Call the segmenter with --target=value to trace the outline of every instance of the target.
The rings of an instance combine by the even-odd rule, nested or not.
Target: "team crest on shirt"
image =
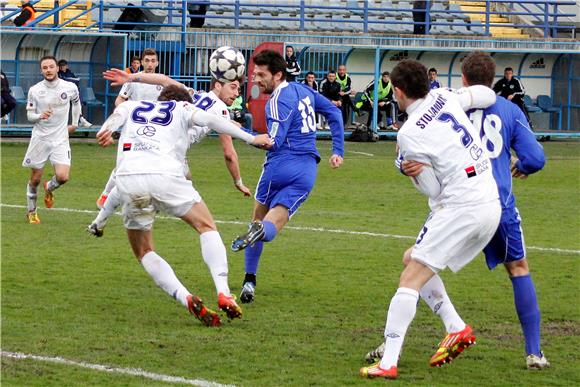
[[[67,99],[67,95],[66,92],[62,92],[64,93],[61,93],[60,97],[62,100],[66,100]]]

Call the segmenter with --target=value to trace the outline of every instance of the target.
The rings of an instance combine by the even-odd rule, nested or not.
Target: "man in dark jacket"
[[[11,112],[16,106],[16,101],[12,95],[10,89],[8,80],[5,74],[0,70],[1,82],[1,108],[0,117],[3,117]]]
[[[29,4],[29,0],[23,0],[21,7],[22,9],[19,15],[13,21],[16,26],[20,27],[25,26],[35,19],[35,15],[36,11],[33,6]]]
[[[286,54],[285,59],[287,64],[286,73],[286,81],[291,82],[295,81],[302,71],[295,55],[293,46],[286,46]]]
[[[300,82],[301,83],[306,85],[317,91],[319,91],[319,86],[316,80],[314,72],[311,71],[307,73],[305,79]]]
[[[497,82],[493,87],[495,93],[507,99],[518,106],[524,114],[531,128],[533,129],[532,123],[528,112],[525,106],[524,101],[525,90],[521,82],[517,78],[513,77],[513,70],[510,66],[504,69],[504,77]]]

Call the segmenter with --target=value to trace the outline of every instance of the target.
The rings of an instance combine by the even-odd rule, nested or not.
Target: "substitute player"
[[[206,325],[215,326],[220,325],[219,316],[204,306],[200,298],[192,295],[180,282],[167,262],[154,251],[151,228],[157,211],[162,210],[183,220],[199,233],[202,255],[209,268],[218,292],[218,306],[231,318],[241,317],[242,311],[231,295],[228,284],[228,269],[226,251],[211,215],[202,198],[183,174],[183,161],[189,145],[189,131],[197,130],[196,138],[202,138],[207,130],[211,129],[234,136],[256,146],[269,146],[271,141],[268,135],[252,136],[226,120],[193,107],[190,103],[177,101],[192,101],[189,93],[181,87],[167,86],[158,99],[163,102],[131,101],[119,105],[103,125],[97,136],[100,145],[107,146],[113,143],[112,133],[121,127],[117,158],[116,173],[117,188],[122,201],[124,223],[133,252],[148,273],[162,289],[177,300]]]
[[[28,93],[27,112],[27,119],[34,124],[29,145],[25,156],[22,165],[31,169],[30,179],[27,186],[27,218],[30,224],[39,224],[40,220],[36,211],[37,189],[42,177],[45,163],[49,160],[54,168],[54,176],[44,183],[45,196],[44,200],[46,208],[52,208],[54,204],[54,196],[53,191],[68,181],[71,162],[71,151],[69,141],[69,131],[74,131],[79,120],[81,111],[78,89],[75,84],[58,78],[58,69],[56,57],[46,56],[40,59],[40,68],[44,80],[31,87]],[[72,121],[74,125],[67,125],[70,110],[72,102]]]
[[[397,377],[397,365],[406,332],[415,315],[419,292],[438,272],[446,268],[456,272],[469,263],[490,240],[498,226],[501,213],[497,187],[493,178],[491,162],[475,129],[464,112],[468,108],[487,107],[495,102],[495,96],[492,90],[484,87],[476,91],[466,90],[459,96],[443,89],[429,90],[427,70],[421,63],[413,60],[404,60],[397,65],[391,75],[394,90],[400,109],[406,111],[409,117],[399,132],[397,140],[403,160],[419,162],[427,166],[420,174],[412,178],[416,186],[429,197],[431,212],[410,253],[410,260],[401,275],[398,289],[390,303],[385,330],[385,350],[380,362],[360,370],[362,377],[383,377],[393,379]],[[470,327],[464,324],[463,330],[457,333],[467,340],[472,337]]]
[[[256,190],[253,220],[247,232],[237,237],[232,244],[232,250],[237,251],[245,249],[245,275],[240,300],[244,303],[252,302],[255,294],[256,274],[264,243],[272,241],[288,222],[309,195],[315,183],[318,164],[321,158],[316,147],[316,124],[315,113],[321,113],[329,122],[332,135],[332,155],[329,161],[332,168],[339,168],[343,161],[344,149],[344,132],[341,111],[323,96],[306,85],[285,81],[286,73],[286,63],[281,55],[271,50],[266,50],[257,54],[254,58],[255,67],[253,77],[261,92],[271,95],[266,105],[266,117],[268,132],[275,142],[273,148],[268,152]]]

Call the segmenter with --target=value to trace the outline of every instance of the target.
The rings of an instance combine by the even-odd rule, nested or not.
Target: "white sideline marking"
[[[347,152],[357,154],[363,155],[371,157],[374,157],[374,154],[363,152],[357,151],[347,150]]]
[[[312,227],[286,226],[285,229],[288,229],[300,231],[311,231],[327,233],[331,233],[377,237],[383,238],[415,240],[417,236],[407,236],[403,235],[379,233],[363,231],[353,231],[337,229],[328,229],[321,227]],[[547,252],[551,252],[563,254],[567,254],[580,255],[580,250],[554,248],[548,247],[526,246],[526,249]],[[95,214],[99,212],[95,210],[85,210],[65,208],[51,208],[46,211],[57,211],[79,213]],[[247,225],[249,222],[233,221],[213,220],[219,224],[224,224]],[[28,207],[21,205],[15,205],[0,203],[0,207],[25,209]],[[178,220],[177,218],[168,216],[160,216],[156,218],[163,219]],[[116,215],[120,215],[120,213],[116,213]]]
[[[153,380],[169,383],[174,383],[205,387],[228,387],[234,385],[226,385],[200,379],[187,379],[182,377],[159,374],[149,372],[136,368],[121,368],[83,362],[79,362],[58,357],[51,357],[13,352],[2,351],[1,356],[18,360],[29,359],[45,362],[61,364],[75,366],[104,372],[128,375],[142,377]]]

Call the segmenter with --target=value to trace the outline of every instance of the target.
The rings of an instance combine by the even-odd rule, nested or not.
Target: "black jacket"
[[[29,20],[35,13],[36,12],[33,6],[27,3],[22,5],[22,10],[18,16],[13,21],[15,25],[19,27],[22,26],[29,21]]]
[[[333,101],[337,101],[341,99],[340,93],[341,89],[340,84],[336,81],[332,82],[332,83],[327,80],[329,79],[324,79],[320,84],[320,93],[330,100]]]
[[[286,79],[288,82],[292,82],[296,80],[297,76],[301,74],[301,68],[297,60],[295,54],[290,57],[286,56],[286,61],[287,65],[286,72]]]
[[[525,94],[525,90],[523,86],[519,80],[514,77],[509,81],[504,77],[497,82],[493,87],[494,92],[499,95],[505,98],[511,95],[514,95],[512,102],[517,103],[522,102]]]

